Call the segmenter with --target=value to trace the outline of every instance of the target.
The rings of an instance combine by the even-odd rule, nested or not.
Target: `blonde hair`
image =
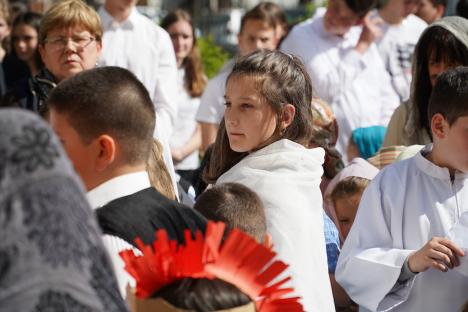
[[[101,42],[103,33],[100,17],[94,9],[81,0],[65,0],[57,3],[50,8],[45,14],[42,19],[39,31],[39,43],[43,44],[49,32],[54,29],[71,28],[71,27],[82,26],[87,30],[95,37],[96,41]]]
[[[0,18],[3,18],[9,26],[11,24],[10,17],[10,13],[9,2],[6,0],[0,0]]]
[[[172,185],[172,181],[169,173],[162,157],[163,153],[163,148],[159,142],[155,139],[153,139],[149,158],[147,162],[147,170],[149,177],[151,185],[158,191],[163,195],[170,199],[175,200],[176,196]]]
[[[369,184],[371,180],[364,178],[351,176],[344,179],[337,183],[330,195],[330,198],[334,201],[352,196],[359,193],[362,193]]]

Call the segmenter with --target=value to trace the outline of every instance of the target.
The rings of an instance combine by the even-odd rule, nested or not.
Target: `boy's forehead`
[[[275,25],[270,24],[263,20],[254,18],[250,18],[246,20],[245,21],[240,31],[241,35],[243,33],[257,33],[261,32],[270,31],[274,32],[276,28],[275,29]]]

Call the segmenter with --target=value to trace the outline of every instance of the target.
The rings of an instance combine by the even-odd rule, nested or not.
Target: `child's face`
[[[256,82],[253,77],[245,76],[234,77],[229,78],[227,83],[225,96],[226,104],[224,119],[227,133],[231,149],[237,152],[250,152],[261,146],[274,134],[276,127],[277,117],[270,104],[263,100],[256,88]]]
[[[325,30],[329,33],[339,36],[342,36],[348,32],[352,26],[357,25],[360,19],[357,14],[354,13],[346,4],[344,0],[330,0],[323,20]]]
[[[452,172],[456,170],[468,173],[468,116],[461,117],[458,117],[450,127],[447,121],[444,121],[444,132],[443,137],[434,137],[434,144],[440,146],[439,150],[443,151],[443,159],[439,159],[440,165],[449,168]]]
[[[437,77],[442,73],[448,70],[456,67],[462,64],[448,64],[442,61],[437,62],[433,59],[432,55],[429,59],[428,66],[428,70],[431,83],[432,87],[434,87],[437,80]]]
[[[4,42],[3,41],[10,33],[10,29],[7,22],[6,21],[3,17],[0,17],[0,42]]]
[[[335,210],[339,223],[341,233],[344,239],[347,237],[355,218],[358,209],[362,194],[362,191],[355,194],[346,198],[339,198],[334,201]]]
[[[241,56],[247,55],[254,51],[258,49],[262,49],[275,50],[276,48],[277,40],[275,28],[271,27],[262,21],[258,19],[247,19],[244,25],[242,31],[238,35],[238,44]]]
[[[167,30],[171,38],[174,48],[178,64],[180,64],[190,53],[194,44],[194,41],[192,27],[187,21],[183,20],[179,20],[169,26]]]
[[[86,187],[87,190],[90,190],[90,185],[94,185],[95,176],[94,167],[94,157],[96,150],[93,143],[88,144],[84,143],[81,137],[75,129],[70,124],[67,116],[59,113],[52,109],[49,115],[49,123],[51,127],[55,132],[59,138],[64,148],[76,171],[81,178]]]
[[[23,61],[27,62],[33,58],[36,52],[38,44],[38,36],[36,29],[29,25],[21,24],[14,27],[13,32],[12,39],[15,51],[19,59]]]
[[[442,5],[434,6],[431,0],[421,0],[418,6],[416,13],[416,15],[425,21],[429,24],[439,19],[443,16],[445,10],[443,6]]]

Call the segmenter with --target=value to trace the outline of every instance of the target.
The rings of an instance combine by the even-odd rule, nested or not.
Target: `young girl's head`
[[[361,198],[363,192],[370,182],[368,179],[360,177],[350,176],[337,183],[330,196],[333,203],[338,220],[341,234],[345,240],[354,221]]]
[[[281,139],[288,139],[303,145],[307,147],[312,133],[312,114],[310,108],[312,97],[312,89],[309,77],[302,64],[296,57],[277,51],[258,50],[238,60],[227,79],[225,96],[226,106],[225,114],[218,131],[217,138],[214,144],[212,160],[208,169],[208,180],[215,180],[221,175],[249,153],[257,150]]]
[[[12,49],[19,59],[27,63],[33,60],[38,68],[42,66],[42,61],[38,49],[38,38],[39,28],[42,16],[39,13],[27,12],[18,15],[15,19],[12,26]]]
[[[427,110],[429,98],[438,75],[448,69],[461,65],[465,66],[468,65],[468,20],[458,17],[447,17],[430,25],[421,36],[416,46],[413,58],[412,103],[416,111],[418,120],[415,126],[419,128],[425,128],[430,134],[430,129],[427,118]]]
[[[196,39],[195,32],[190,14],[182,9],[177,9],[166,16],[162,21],[161,25],[170,35],[174,48],[176,56],[178,67],[185,69],[185,80],[186,88],[192,96],[200,96],[206,84],[206,79],[203,73],[202,64],[200,54],[196,44]]]

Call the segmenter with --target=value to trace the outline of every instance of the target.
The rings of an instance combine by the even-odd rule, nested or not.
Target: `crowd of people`
[[[189,13],[181,8],[169,13],[158,26],[136,10],[137,1],[107,0],[96,10],[81,0],[60,0],[42,14],[0,0],[0,235],[0,311],[359,311],[468,311],[468,199],[468,0],[458,0],[457,16],[445,16],[445,0],[331,0],[306,21],[290,26],[282,8],[273,2],[262,2],[243,14],[238,35],[238,52],[209,80],[204,73],[202,56],[197,46],[196,28]]]

